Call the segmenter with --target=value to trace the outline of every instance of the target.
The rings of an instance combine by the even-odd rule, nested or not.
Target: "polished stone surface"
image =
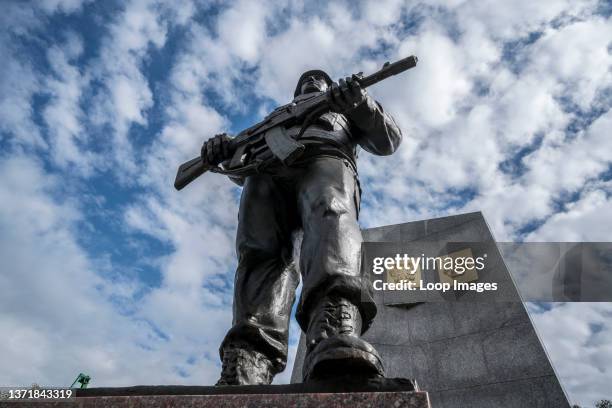
[[[375,292],[378,314],[371,328],[364,336],[381,354],[388,376],[414,378],[421,388],[428,391],[433,408],[474,407],[522,407],[558,408],[569,407],[568,401],[522,302],[482,214],[477,212],[466,214],[363,230],[364,241],[373,242],[399,242],[406,245],[424,245],[453,242],[472,242],[487,246],[489,253],[494,253],[496,261],[490,264],[488,272],[497,282],[504,282],[504,292],[499,294],[499,298],[513,301],[501,301],[497,298],[482,302],[470,301],[458,301],[414,303],[405,291],[387,292]],[[301,338],[291,382],[300,382],[304,343]]]
[[[217,395],[176,395],[166,396],[162,395],[144,396],[94,397],[78,397],[75,401],[54,403],[37,402],[35,406],[40,408],[49,407],[68,407],[91,408],[122,407],[138,408],[142,407],[159,408],[165,407],[184,408],[219,408],[223,407],[234,408],[244,407],[255,408],[283,408],[287,407],[304,408],[339,408],[343,407],[360,408],[380,407],[411,408],[430,408],[427,393],[423,392],[361,392],[359,393],[321,393],[299,394],[239,394]]]
[[[99,387],[76,390],[76,397],[137,396],[168,395],[202,395],[257,394],[298,394],[321,393],[372,392],[406,392],[419,391],[418,386],[411,380],[403,378],[381,378],[363,379],[351,375],[331,380],[310,381],[306,383],[266,385],[216,386],[160,385],[156,386],[147,385],[123,387]]]
[[[349,407],[353,408],[378,407],[430,408],[428,394],[419,390],[413,381],[402,378],[359,379],[354,376],[347,376],[338,379],[295,384],[236,386],[180,386],[175,385],[116,387],[100,387],[75,390],[76,398],[64,401],[31,401],[32,406],[40,407],[71,407],[94,408],[119,407],[200,407],[204,408],[237,407],[261,408],[276,407]],[[7,403],[0,402],[0,408],[16,406],[14,402]]]

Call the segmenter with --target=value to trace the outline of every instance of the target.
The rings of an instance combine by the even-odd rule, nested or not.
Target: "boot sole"
[[[307,357],[304,363],[304,381],[311,379],[322,379],[331,378],[349,375],[362,378],[375,378],[384,376],[384,370],[382,362],[375,349],[366,342],[358,338],[346,336],[339,336],[322,341],[310,354],[314,357],[310,358]]]

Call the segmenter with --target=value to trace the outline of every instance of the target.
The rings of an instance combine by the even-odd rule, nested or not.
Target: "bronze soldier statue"
[[[366,378],[384,377],[384,369],[378,352],[360,336],[370,327],[376,312],[369,282],[360,272],[360,249],[362,238],[358,220],[361,193],[356,164],[358,146],[375,155],[389,155],[396,151],[403,137],[394,120],[367,92],[355,75],[334,83],[326,73],[320,70],[311,70],[301,75],[295,88],[293,105],[315,93],[325,93],[330,110],[286,129],[286,134],[305,147],[299,158],[289,164],[277,161],[256,174],[231,178],[243,186],[236,242],[238,256],[233,307],[233,324],[221,345],[222,373],[217,385],[270,384],[274,376],[285,368],[287,359],[289,319],[300,277],[292,260],[293,246],[292,233],[303,230],[299,263],[303,286],[295,318],[308,339],[303,369],[304,381],[325,379],[349,374]],[[215,166],[229,159],[231,138],[224,133],[205,141],[201,151],[201,161],[208,166]]]

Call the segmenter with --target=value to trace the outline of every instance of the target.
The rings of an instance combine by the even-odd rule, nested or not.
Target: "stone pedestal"
[[[76,397],[76,403],[68,402],[52,405],[57,407],[104,408],[108,407],[153,408],[164,408],[168,407],[179,408],[187,407],[216,408],[226,407],[231,408],[245,407],[252,408],[283,408],[287,407],[304,408],[338,408],[342,407],[361,408],[379,407],[412,408],[430,408],[427,392],[358,392],[356,393],[321,393],[299,394],[238,394],[216,395],[163,395],[141,396],[97,397]],[[47,403],[37,403],[37,407],[41,407],[48,405]]]
[[[103,408],[110,407],[141,408],[168,408],[196,408],[236,408],[240,407],[257,408],[292,407],[333,408],[340,407],[361,408],[380,407],[409,408],[430,408],[428,393],[419,390],[413,381],[405,379],[382,379],[359,382],[349,378],[332,382],[315,382],[295,384],[259,386],[143,386],[108,388],[94,388],[76,391],[76,398],[64,401],[35,402],[36,407],[41,408],[51,407],[58,408]],[[6,407],[13,407],[10,402]],[[0,408],[4,407],[0,401]]]

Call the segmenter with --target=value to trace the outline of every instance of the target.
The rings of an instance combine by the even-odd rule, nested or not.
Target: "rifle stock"
[[[175,189],[180,190],[198,177],[206,172],[210,168],[204,164],[199,156],[180,165],[178,169],[174,184]]]
[[[203,162],[200,156],[195,158],[181,164],[178,169],[174,184],[175,189],[179,191],[194,180],[206,172],[218,167],[209,165]],[[229,149],[230,153],[233,153],[235,146],[231,141]]]

